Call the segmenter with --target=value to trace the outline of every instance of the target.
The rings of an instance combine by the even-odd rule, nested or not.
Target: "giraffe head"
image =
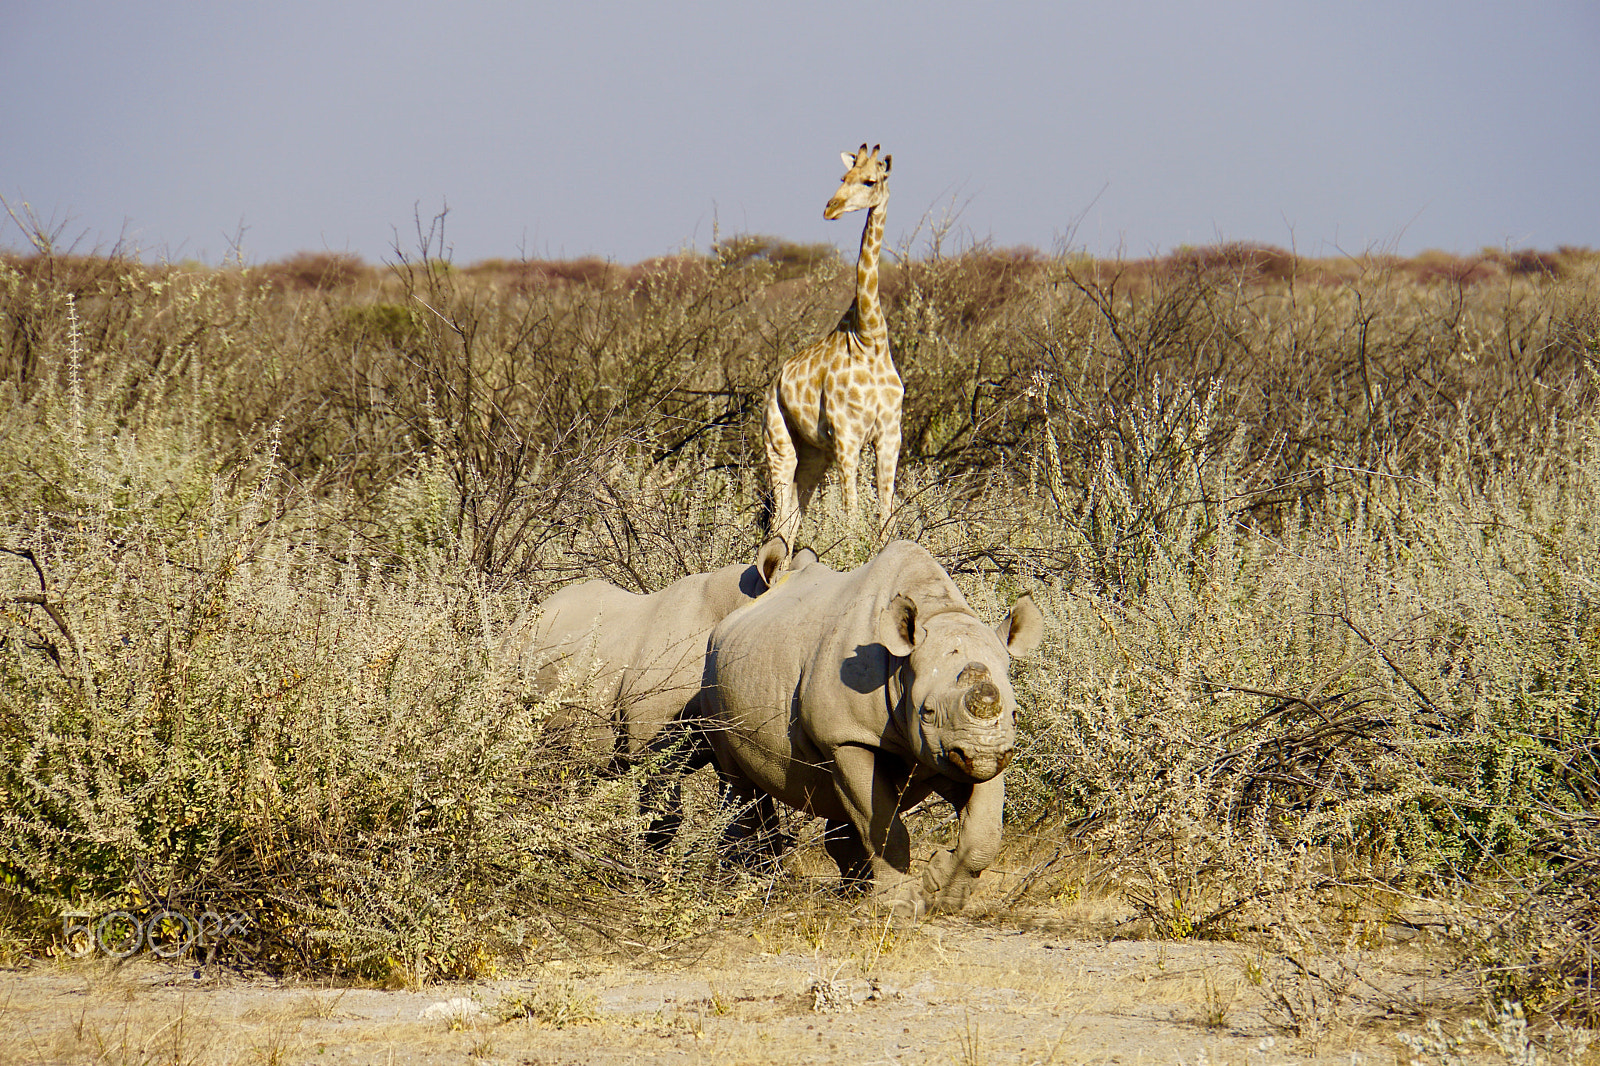
[[[879,146],[873,146],[870,153],[864,142],[855,153],[841,152],[841,158],[847,168],[840,188],[825,207],[824,217],[832,221],[847,212],[867,208],[881,207],[889,198],[887,179],[892,165],[892,155],[884,155],[881,161],[877,158]]]

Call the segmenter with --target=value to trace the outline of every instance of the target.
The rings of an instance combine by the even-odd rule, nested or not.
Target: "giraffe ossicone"
[[[857,263],[855,299],[833,331],[788,358],[773,381],[765,405],[764,438],[775,512],[774,530],[794,545],[805,512],[830,463],[838,467],[847,513],[854,517],[857,505],[856,473],[862,448],[869,442],[875,446],[880,536],[885,532],[892,512],[895,475],[901,439],[902,382],[891,357],[886,324],[879,298],[878,274],[892,157],[864,144],[855,152],[840,153],[847,170],[840,187],[824,208],[824,217],[834,221],[849,211],[867,210]]]

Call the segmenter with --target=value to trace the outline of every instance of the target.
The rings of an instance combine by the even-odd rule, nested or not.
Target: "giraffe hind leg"
[[[797,477],[800,460],[795,440],[775,392],[769,400],[764,440],[768,466],[774,528],[792,546],[797,533],[804,504],[797,490]]]

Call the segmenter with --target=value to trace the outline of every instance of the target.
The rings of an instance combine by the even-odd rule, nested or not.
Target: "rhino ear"
[[[789,549],[785,538],[780,535],[773,535],[759,549],[756,564],[757,571],[763,584],[768,587],[772,586],[775,575],[783,566],[788,556]]]
[[[789,570],[799,570],[811,564],[819,561],[819,557],[815,550],[809,547],[803,547],[796,550],[790,559]]]
[[[1025,593],[1015,601],[1010,611],[997,628],[997,634],[1012,657],[1024,657],[1037,648],[1044,634],[1044,617],[1032,599],[1031,594]]]
[[[914,601],[903,593],[897,593],[891,601],[881,612],[878,621],[878,640],[893,656],[906,657],[910,655],[916,641],[916,607]]]

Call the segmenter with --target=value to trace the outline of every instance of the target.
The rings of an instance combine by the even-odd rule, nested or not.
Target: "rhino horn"
[[[999,689],[989,680],[982,680],[975,684],[964,697],[964,704],[967,710],[973,717],[983,720],[991,720],[998,717],[1001,712],[1002,704]]]

